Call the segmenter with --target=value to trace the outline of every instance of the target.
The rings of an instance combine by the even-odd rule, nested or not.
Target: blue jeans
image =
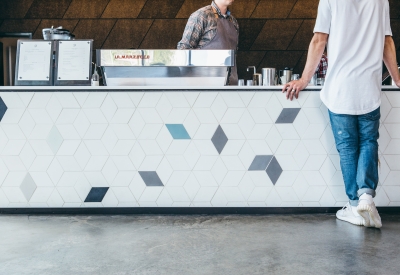
[[[365,193],[375,197],[376,193],[375,191],[378,185],[378,146],[379,130],[380,108],[363,115],[356,115],[336,114],[329,111],[330,120],[336,144],[336,148],[340,156],[340,163],[344,180],[346,193],[352,206],[358,206],[359,196]]]

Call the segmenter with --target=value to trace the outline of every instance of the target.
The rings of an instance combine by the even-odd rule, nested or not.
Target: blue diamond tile
[[[169,131],[171,135],[174,139],[191,139],[183,124],[166,124],[166,126]]]
[[[85,200],[85,202],[102,202],[103,199],[107,192],[109,188],[110,187],[93,187],[90,191]]]
[[[164,185],[156,172],[150,171],[139,171],[139,173],[143,180],[147,187],[148,186],[164,186]]]
[[[277,158],[273,157],[266,170],[266,172],[268,175],[273,184],[275,185],[283,171],[280,165],[276,159]]]
[[[278,118],[276,122],[276,124],[288,124],[293,123],[296,118],[298,114],[301,109],[299,108],[284,108]]]
[[[273,157],[272,155],[257,155],[254,159],[250,166],[248,170],[251,171],[262,171],[266,170],[268,165]]]
[[[4,102],[0,96],[0,121],[1,121],[8,108],[7,107],[5,103]]]
[[[225,146],[228,141],[228,139],[221,126],[219,125],[211,140],[220,155]]]

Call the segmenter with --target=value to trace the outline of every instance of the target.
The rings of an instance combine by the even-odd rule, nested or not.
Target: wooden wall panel
[[[77,39],[83,39],[90,38],[95,40],[94,48],[169,48],[174,49],[181,38],[188,17],[196,10],[211,3],[211,0],[1,0],[0,17],[0,32],[33,32],[35,40],[42,38],[41,32],[43,28],[61,25],[75,34]],[[279,68],[287,65],[294,67],[296,73],[301,73],[305,63],[308,46],[312,37],[319,0],[252,0],[242,1],[236,0],[231,8],[233,15],[238,19],[240,26],[240,37],[238,59],[239,77],[246,77],[246,67],[252,65],[259,67],[272,66]],[[394,39],[400,55],[400,0],[389,0],[391,7],[391,20]]]

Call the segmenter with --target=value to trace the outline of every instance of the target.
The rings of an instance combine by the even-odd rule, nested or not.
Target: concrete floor
[[[28,216],[24,215],[4,216],[0,217],[0,275],[25,274],[116,274],[240,274],[400,274],[400,216],[382,215],[384,225],[381,230],[360,227],[336,220],[334,215],[280,215],[258,216]]]

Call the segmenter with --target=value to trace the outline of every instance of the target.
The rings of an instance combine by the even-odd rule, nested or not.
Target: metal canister
[[[254,86],[262,86],[263,84],[262,74],[258,73],[254,73],[256,74],[253,74],[253,82]]]
[[[276,82],[276,69],[274,68],[262,68],[262,72],[263,86],[272,86],[276,85],[275,80]]]

